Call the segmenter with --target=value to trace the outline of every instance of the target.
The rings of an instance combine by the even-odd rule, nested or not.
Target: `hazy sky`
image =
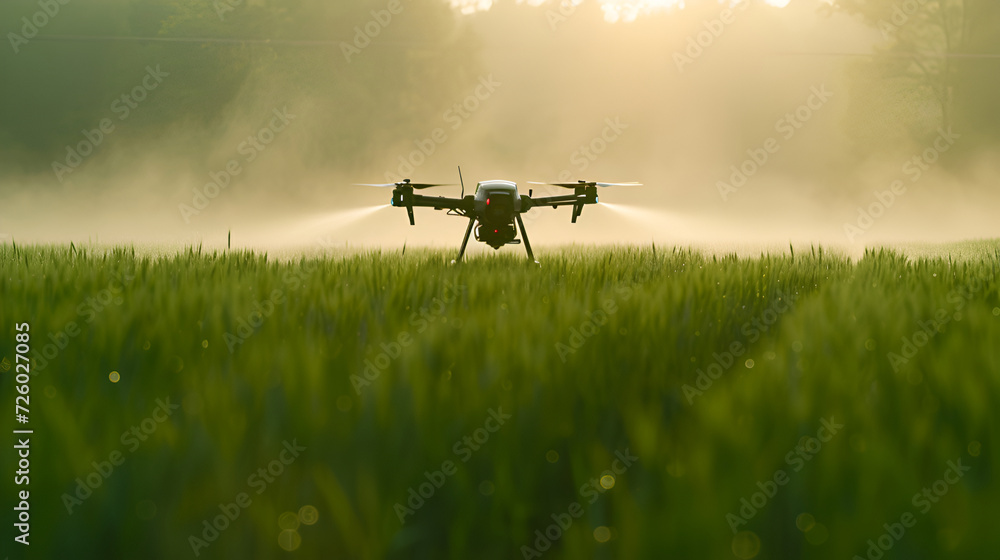
[[[336,90],[297,87],[294,80],[249,73],[210,127],[193,120],[164,125],[140,141],[117,141],[113,135],[68,176],[50,168],[0,176],[6,200],[0,211],[0,235],[27,241],[204,242],[219,246],[230,229],[238,246],[341,246],[459,245],[465,220],[418,208],[415,228],[408,225],[404,212],[387,207],[390,191],[351,186],[402,174],[420,181],[457,182],[456,165],[462,165],[469,191],[478,180],[503,178],[519,182],[557,180],[641,181],[643,188],[604,190],[600,198],[611,205],[586,208],[578,225],[570,225],[570,209],[534,209],[526,219],[533,244],[637,242],[774,246],[815,242],[858,248],[881,241],[946,241],[1000,236],[996,218],[997,147],[969,140],[961,129],[928,135],[909,134],[916,126],[938,117],[925,99],[875,73],[870,54],[885,53],[887,38],[869,22],[840,13],[826,14],[820,0],[773,0],[746,6],[704,2],[583,0],[576,2],[452,1],[451,32],[464,34],[447,52],[469,51],[475,61],[458,69],[440,53],[406,43],[409,30],[422,24],[432,8],[402,0],[402,11],[347,62],[344,48],[372,18],[344,22],[342,33],[300,37],[327,43],[295,50],[339,69]],[[386,76],[384,88],[367,85],[382,65],[416,59],[449,88],[422,93],[420,74],[394,92],[394,76]],[[360,151],[350,162],[330,164],[309,155],[329,144],[329,128],[340,124],[338,140]],[[189,213],[208,184],[219,179],[233,160],[240,170],[201,211]],[[178,88],[168,78],[135,111],[156,112]],[[351,106],[380,95],[375,116],[365,121]],[[211,138],[210,148],[193,157],[182,148],[191,139]],[[150,84],[141,65],[123,81]],[[458,187],[442,187],[430,193],[457,197]],[[64,161],[64,151],[47,149],[53,161]],[[947,152],[962,150],[963,160],[955,164]],[[114,118],[114,104],[95,102]],[[997,71],[985,60],[981,72]]]

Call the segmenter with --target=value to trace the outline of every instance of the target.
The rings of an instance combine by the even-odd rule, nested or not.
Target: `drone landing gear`
[[[527,234],[521,217],[519,213],[515,215],[517,223],[519,227],[522,238],[523,238],[528,257],[534,264],[539,264],[537,260],[535,260],[533,254]]]
[[[468,241],[474,225],[476,218],[472,217],[469,222],[468,227],[463,240],[460,251],[457,258],[454,262],[461,262],[463,256],[467,246]]]
[[[515,216],[527,253],[529,260],[535,264],[540,264],[534,257],[526,231],[522,219],[518,213]],[[469,222],[458,256],[452,263],[456,263],[461,262],[465,252],[476,218],[472,217]]]

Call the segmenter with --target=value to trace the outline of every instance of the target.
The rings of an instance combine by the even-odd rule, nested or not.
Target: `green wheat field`
[[[987,558],[1000,548],[996,526],[1000,486],[994,478],[1000,413],[1000,241],[910,251],[874,248],[857,260],[816,248],[748,258],[661,247],[566,248],[539,251],[540,267],[527,265],[521,253],[490,254],[451,266],[452,251],[401,250],[277,258],[254,252],[189,249],[167,254],[128,248],[0,245],[0,378],[2,387],[4,554],[14,558],[630,559],[634,558],[887,559]],[[16,458],[11,430],[31,428],[30,547],[16,544]],[[16,325],[30,325],[30,404],[27,425],[15,422]]]

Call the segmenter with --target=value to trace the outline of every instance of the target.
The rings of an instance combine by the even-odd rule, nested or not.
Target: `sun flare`
[[[600,4],[606,22],[613,23],[634,21],[641,17],[661,13],[667,13],[674,10],[682,10],[692,3],[700,0],[597,0]],[[451,7],[463,15],[467,15],[490,10],[494,4],[493,0],[449,0]],[[574,8],[582,4],[585,0],[515,0],[517,4],[524,4],[534,7],[547,5],[551,7]],[[785,8],[791,0],[763,0],[767,5],[779,8]],[[704,0],[723,4],[734,5],[746,0]]]

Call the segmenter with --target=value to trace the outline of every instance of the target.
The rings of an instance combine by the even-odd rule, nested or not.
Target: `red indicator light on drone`
[[[490,204],[490,200],[488,197],[486,204],[488,205]]]

